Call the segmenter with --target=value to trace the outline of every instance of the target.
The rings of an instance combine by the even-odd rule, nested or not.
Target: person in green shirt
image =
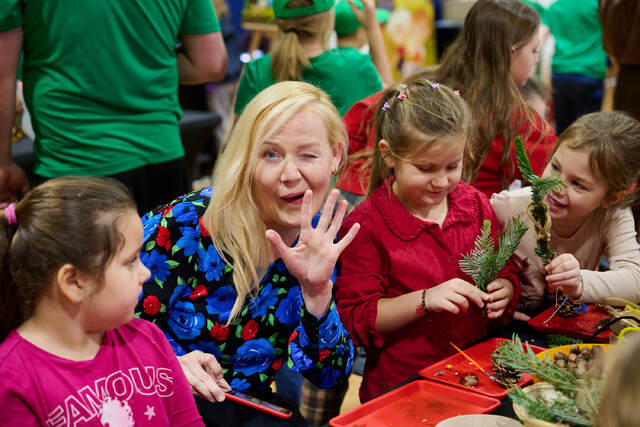
[[[28,191],[26,175],[12,160],[9,136],[14,107],[14,89],[20,51],[24,51],[22,74],[26,106],[31,113],[35,135],[34,148],[36,181],[67,175],[112,176],[124,182],[133,191],[140,211],[145,211],[186,191],[185,164],[178,123],[182,114],[177,97],[177,83],[193,84],[222,79],[225,73],[227,57],[211,0],[178,0],[170,2],[143,0],[133,2],[107,1],[73,3],[61,0],[5,0],[0,7],[0,143],[0,203],[12,201],[15,190]]]
[[[558,135],[579,117],[590,112],[599,111],[602,103],[603,83],[607,66],[607,56],[603,48],[602,31],[598,13],[598,0],[558,0],[542,13],[542,22],[548,26],[555,40],[555,48],[552,60],[552,82],[556,129]]]
[[[334,0],[273,0],[273,7],[279,31],[279,37],[271,53],[246,64],[238,88],[234,109],[234,114],[239,115],[254,96],[267,87],[279,81],[292,80],[302,80],[326,91],[342,117],[354,103],[382,89],[382,82],[388,84],[392,82],[391,72],[384,48],[381,32],[376,19],[375,7],[372,0],[365,0],[363,10],[351,4],[356,16],[368,35],[371,55],[365,55],[352,48],[344,49],[326,49],[326,41],[333,30]]]

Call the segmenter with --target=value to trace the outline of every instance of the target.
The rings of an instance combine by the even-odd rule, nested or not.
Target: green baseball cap
[[[315,14],[327,11],[335,5],[335,0],[310,0],[311,4],[307,6],[297,7],[294,5],[300,1],[298,0],[273,0],[273,5],[272,3],[275,18],[296,18]]]
[[[335,10],[335,23],[334,28],[338,36],[344,36],[352,34],[361,26],[353,12],[347,0],[340,0],[336,3]],[[384,9],[376,9],[376,15],[378,23],[385,23],[388,19],[390,11]],[[363,9],[363,3],[359,0],[352,0],[358,9]]]

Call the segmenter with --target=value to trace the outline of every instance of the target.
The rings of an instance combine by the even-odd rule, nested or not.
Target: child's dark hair
[[[610,112],[597,112],[584,115],[569,126],[559,137],[554,151],[558,149],[562,144],[566,144],[569,148],[585,150],[589,153],[589,163],[592,170],[606,180],[609,195],[619,191],[628,190],[637,182],[640,174],[640,122],[625,113],[618,111]],[[637,198],[637,188],[625,196],[620,202],[616,203],[615,207],[624,207],[631,206]]]
[[[25,198],[15,204],[15,225],[10,225],[7,216],[8,210],[0,210],[0,342],[12,330],[29,317],[39,299],[48,289],[58,269],[65,264],[71,264],[81,271],[91,274],[102,280],[106,266],[124,242],[117,228],[119,220],[127,211],[136,211],[136,205],[127,188],[117,181],[107,178],[83,177],[62,177],[48,181],[30,191]]]
[[[394,85],[387,90],[379,102],[376,114],[376,142],[368,192],[370,195],[393,172],[385,165],[378,144],[382,138],[389,144],[392,153],[398,158],[407,159],[418,156],[428,150],[439,140],[454,135],[460,135],[466,140],[472,122],[471,113],[466,103],[457,92],[448,87],[417,76],[416,78],[409,78],[405,84]]]

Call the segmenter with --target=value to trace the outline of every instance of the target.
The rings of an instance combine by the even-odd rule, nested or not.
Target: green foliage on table
[[[484,220],[480,235],[478,235],[475,241],[474,248],[459,261],[459,265],[462,271],[471,276],[474,281],[475,285],[483,291],[486,291],[486,286],[495,279],[515,250],[528,228],[517,217],[512,219],[502,233],[498,233],[498,244],[496,249],[494,240],[491,234],[491,220]]]
[[[509,397],[517,404],[524,408],[530,416],[546,421],[567,423],[577,426],[587,426],[591,425],[596,416],[603,381],[593,374],[587,375],[581,379],[577,378],[572,372],[558,367],[547,357],[539,360],[527,342],[525,350],[519,337],[514,334],[512,340],[506,340],[496,349],[491,360],[517,370],[531,374],[552,385],[555,391],[559,393],[559,397],[551,403],[547,400],[527,395],[519,388],[512,389],[509,393]]]

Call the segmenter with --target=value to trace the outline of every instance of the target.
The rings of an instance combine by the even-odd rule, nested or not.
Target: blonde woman
[[[367,34],[370,47],[371,56],[361,53],[355,49],[328,49],[327,41],[334,28],[334,0],[273,0],[273,8],[280,35],[271,53],[246,64],[238,89],[234,110],[235,115],[241,114],[246,105],[257,93],[276,82],[290,80],[305,81],[319,87],[329,94],[332,101],[342,116],[356,102],[382,89],[381,79],[387,85],[392,83],[391,71],[384,49],[382,36],[377,20],[373,0],[364,0],[364,9],[359,9],[351,2],[352,9]]]
[[[338,243],[333,242],[346,210],[346,202],[342,201],[333,217],[332,212],[338,196],[337,189],[329,193],[321,215],[316,215],[329,189],[332,173],[336,175],[343,166],[346,149],[346,135],[338,113],[325,93],[313,86],[302,82],[282,82],[268,88],[250,102],[231,135],[230,143],[213,171],[213,187],[193,192],[155,210],[143,218],[145,237],[141,258],[151,271],[151,279],[144,285],[137,311],[141,317],[152,321],[162,328],[173,347],[194,393],[213,402],[224,400],[224,391],[230,388],[272,401],[276,400],[268,385],[284,363],[320,387],[333,387],[345,381],[352,364],[353,346],[338,316],[332,296],[332,277],[337,257],[357,233],[357,225]],[[236,422],[259,423],[258,412],[228,401],[223,405],[209,405],[197,399],[205,421],[209,410],[216,423]]]

